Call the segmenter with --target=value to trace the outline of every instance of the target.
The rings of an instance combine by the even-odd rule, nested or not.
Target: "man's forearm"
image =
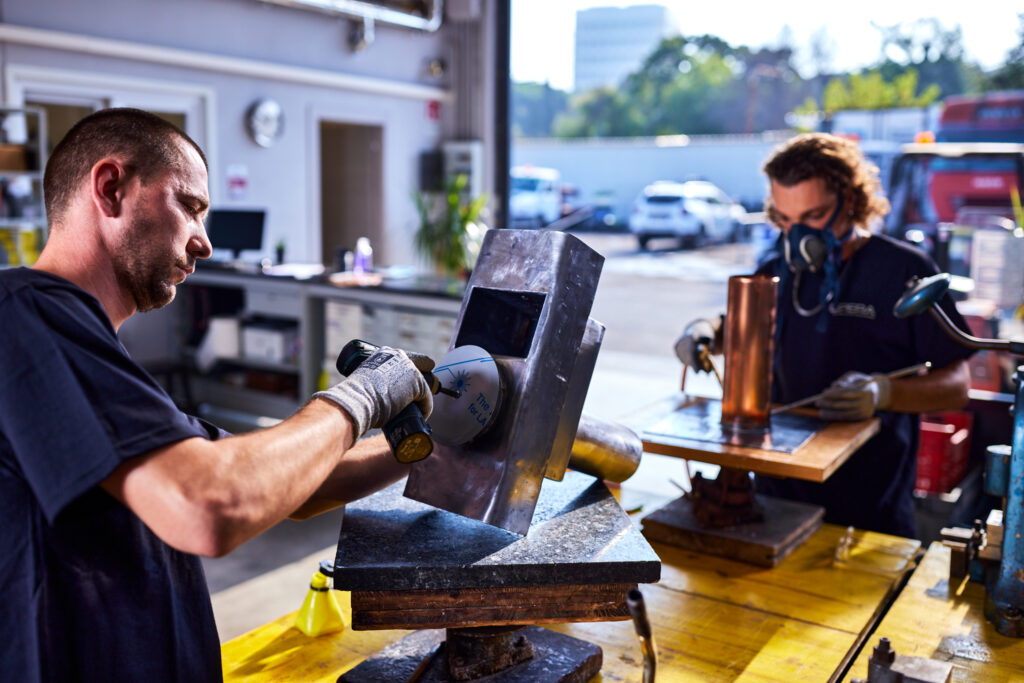
[[[305,519],[332,509],[375,492],[397,481],[409,473],[410,466],[396,460],[383,436],[379,434],[361,440],[345,453],[341,461],[327,479],[307,501],[289,516],[294,519]]]
[[[969,367],[966,360],[960,360],[925,375],[891,380],[891,402],[889,410],[896,412],[919,413],[962,409],[967,404],[970,381]]]
[[[353,427],[344,412],[330,401],[314,400],[293,416],[274,427],[213,442],[195,437],[121,464],[103,483],[103,488],[127,505],[160,538],[179,550],[207,556],[220,556],[288,516],[313,494],[339,463],[342,454],[353,441]]]

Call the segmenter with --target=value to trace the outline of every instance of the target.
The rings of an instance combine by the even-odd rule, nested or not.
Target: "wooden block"
[[[661,400],[628,417],[626,422],[642,436],[644,450],[647,452],[753,471],[759,474],[822,482],[832,475],[849,457],[879,430],[879,419],[875,418],[859,422],[832,422],[791,453],[759,449],[687,438],[683,435],[656,435],[645,432],[648,427],[659,423],[674,412],[693,402],[711,400],[679,392],[672,396]]]
[[[557,623],[572,621],[607,621],[629,619],[629,614],[625,602],[626,592],[637,584],[590,584],[574,585],[444,590],[352,591],[352,626],[354,630],[448,628],[522,624]]]
[[[763,509],[764,521],[714,529],[704,528],[693,515],[690,500],[683,496],[642,519],[643,533],[649,540],[664,543],[681,548],[742,561],[765,567],[774,567],[821,526],[824,512],[823,507],[764,496],[756,495],[757,504]]]

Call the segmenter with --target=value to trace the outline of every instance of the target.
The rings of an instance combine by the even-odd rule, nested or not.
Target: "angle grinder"
[[[416,462],[429,456],[433,450],[433,442],[430,436],[431,429],[426,423],[422,413],[417,404],[411,403],[383,427],[382,431],[395,457],[398,461],[406,464]],[[362,340],[352,340],[344,346],[337,359],[336,366],[341,375],[347,377],[377,350],[377,346]],[[422,372],[433,394],[443,393],[457,399],[461,395],[457,390],[444,387],[435,375],[427,370]]]

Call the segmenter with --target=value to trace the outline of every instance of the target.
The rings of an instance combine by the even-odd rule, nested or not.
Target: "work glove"
[[[868,419],[874,415],[877,410],[885,410],[889,408],[891,400],[891,381],[882,374],[870,375],[855,371],[851,371],[844,374],[827,388],[817,402],[820,418],[830,421],[856,421]]]
[[[354,423],[356,440],[372,428],[381,428],[411,403],[416,402],[426,420],[432,410],[432,395],[423,374],[434,368],[434,362],[427,356],[385,346],[379,348],[340,383],[326,390],[314,394],[314,398],[325,398],[337,404],[350,415]]]
[[[713,368],[711,363],[710,356],[721,352],[721,340],[723,321],[722,317],[714,322],[702,318],[689,322],[675,344],[675,352],[677,356],[685,365],[698,371],[711,372]]]

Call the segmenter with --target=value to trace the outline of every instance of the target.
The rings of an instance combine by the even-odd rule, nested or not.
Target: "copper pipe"
[[[763,275],[731,276],[728,281],[727,308],[724,336],[724,358],[725,362],[721,424],[725,429],[768,429],[770,425],[770,396],[774,349],[774,337],[776,320],[778,277]]]

